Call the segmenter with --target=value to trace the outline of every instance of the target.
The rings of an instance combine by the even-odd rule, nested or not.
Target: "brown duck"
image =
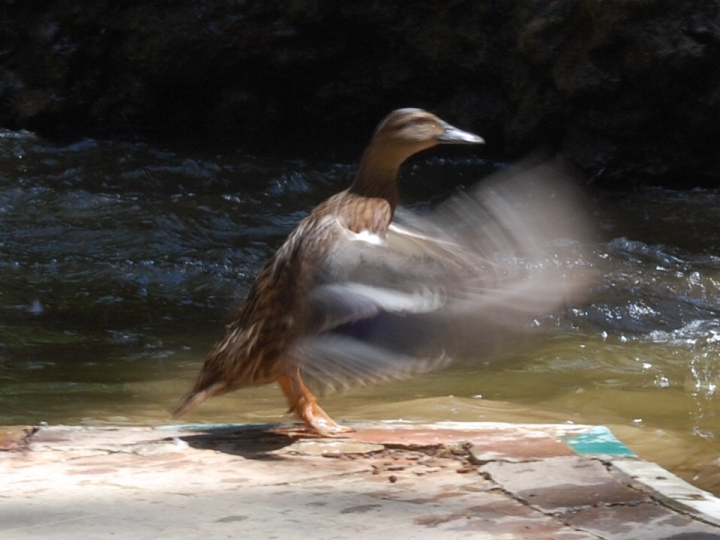
[[[329,390],[406,377],[446,366],[451,360],[485,364],[503,358],[539,325],[544,317],[582,290],[588,281],[583,269],[586,223],[571,184],[562,179],[569,173],[556,163],[530,160],[497,173],[446,201],[432,212],[418,215],[397,208],[396,174],[401,163],[414,153],[440,143],[481,143],[480,137],[455,129],[433,115],[415,108],[394,111],[381,123],[364,154],[358,174],[349,189],[328,199],[305,218],[261,271],[237,319],[228,326],[226,335],[210,352],[194,388],[175,414],[180,414],[211,396],[247,386],[278,382],[291,406],[316,433],[329,435],[348,430],[329,419],[306,386]]]
[[[227,328],[226,335],[210,350],[192,391],[173,414],[178,416],[200,404],[209,397],[245,387],[277,382],[289,401],[290,409],[298,414],[312,430],[325,435],[346,431],[346,427],[336,424],[320,407],[303,381],[306,359],[315,354],[319,357],[337,356],[307,363],[313,378],[321,380],[326,360],[350,374],[359,376],[389,368],[392,357],[373,356],[373,348],[345,357],[341,341],[329,341],[321,348],[307,338],[377,312],[392,304],[400,304],[399,311],[431,310],[436,299],[432,292],[414,291],[399,293],[359,286],[338,290],[329,285],[315,294],[329,268],[328,259],[338,245],[371,245],[382,242],[393,218],[398,202],[397,172],[401,164],[413,154],[439,144],[480,144],[483,138],[453,127],[429,112],[409,108],[393,111],[380,123],[362,157],[358,173],[350,187],[323,202],[304,218],[258,275],[238,316]],[[362,260],[361,250],[350,258]],[[337,304],[342,304],[342,314],[338,314]],[[340,302],[328,302],[329,297]]]

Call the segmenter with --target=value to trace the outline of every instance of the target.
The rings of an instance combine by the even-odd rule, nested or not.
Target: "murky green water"
[[[0,132],[0,424],[53,423],[163,424],[169,422],[168,412],[190,385],[205,354],[244,295],[253,276],[301,216],[321,200],[348,184],[354,165],[260,159],[239,154],[209,155],[163,151],[143,144],[105,143],[87,140],[70,145],[54,145],[26,133]],[[720,361],[720,194],[713,191],[645,190],[637,194],[600,194],[595,217],[606,238],[595,243],[589,264],[605,274],[593,297],[548,324],[554,328],[533,346],[494,366],[450,370],[409,380],[325,397],[322,404],[334,417],[348,419],[541,421],[607,424],[642,457],[658,462],[705,488],[720,494]],[[434,157],[417,160],[404,169],[402,186],[409,202],[417,204],[449,192],[454,181],[470,182],[490,170],[482,161],[465,157],[450,161]],[[284,398],[276,388],[263,386],[209,401],[186,421],[274,421],[286,419]]]

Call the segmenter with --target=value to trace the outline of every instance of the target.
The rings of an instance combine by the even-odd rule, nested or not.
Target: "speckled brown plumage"
[[[320,408],[303,383],[300,370],[292,358],[285,354],[292,343],[314,331],[308,312],[307,295],[316,282],[323,261],[345,230],[358,234],[365,231],[382,235],[388,230],[398,201],[396,178],[399,166],[412,154],[440,143],[480,143],[483,139],[452,127],[430,113],[416,109],[401,109],[392,113],[380,124],[363,156],[357,176],[349,188],[323,202],[301,221],[285,242],[259,273],[238,316],[227,328],[226,335],[210,351],[192,391],[175,412],[177,416],[198,405],[211,396],[248,386],[278,382],[288,398],[291,410],[296,411],[312,429],[320,433],[329,434],[345,430],[330,419]]]

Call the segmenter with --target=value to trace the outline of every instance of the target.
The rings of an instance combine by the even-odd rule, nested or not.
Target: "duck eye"
[[[432,119],[424,117],[422,117],[414,119],[412,123],[417,126],[425,126],[430,125],[434,123]]]
[[[432,122],[427,118],[421,117],[419,118],[414,118],[407,121],[401,128],[419,127],[428,125]]]

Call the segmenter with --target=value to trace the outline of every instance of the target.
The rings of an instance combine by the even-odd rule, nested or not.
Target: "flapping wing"
[[[510,168],[447,201],[428,216],[399,211],[389,233],[382,239],[364,239],[348,231],[340,232],[308,298],[308,334],[293,346],[288,357],[302,369],[305,378],[316,386],[335,388],[405,377],[446,366],[452,360],[464,357],[478,358],[510,349],[531,329],[534,320],[552,312],[579,295],[588,285],[588,276],[582,263],[589,230],[579,197],[558,166],[547,163]]]
[[[292,352],[299,361],[305,382],[318,389],[334,391],[399,379],[404,379],[419,373],[423,373],[446,367],[452,361],[447,355],[441,354],[427,357],[404,354],[371,342],[338,333],[328,333],[299,340]]]

